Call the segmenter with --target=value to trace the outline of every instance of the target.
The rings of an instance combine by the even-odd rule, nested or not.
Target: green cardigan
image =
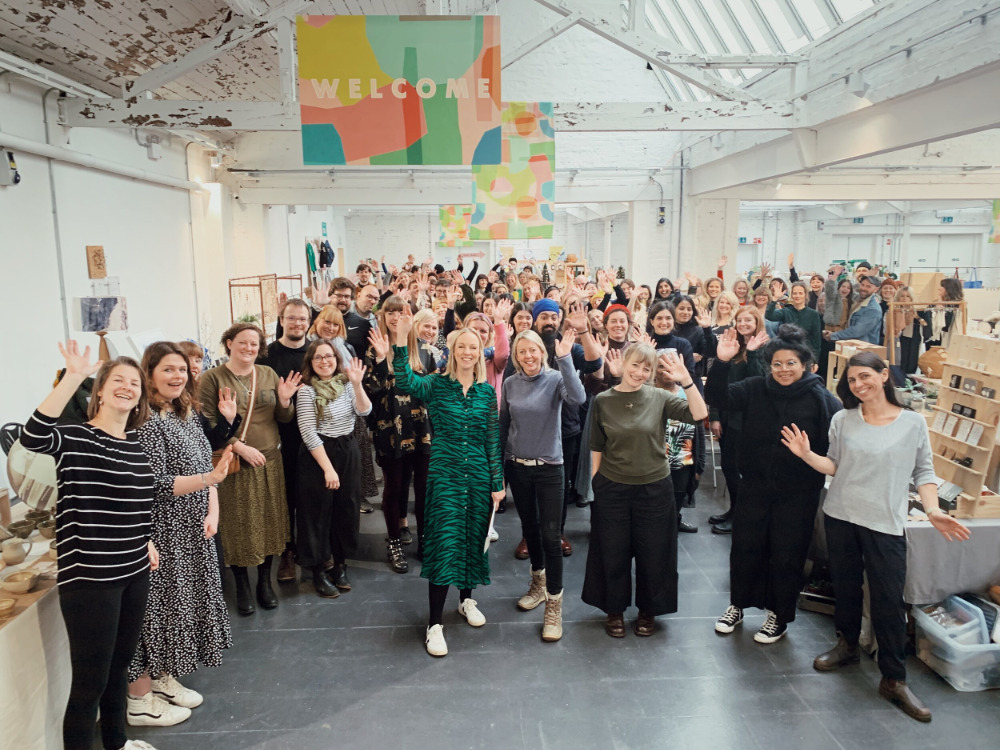
[[[822,339],[823,320],[821,316],[814,310],[806,306],[801,310],[796,310],[791,304],[779,309],[773,302],[768,305],[765,316],[767,320],[780,323],[787,323],[796,325],[805,331],[808,343],[813,352],[815,361],[819,362]]]

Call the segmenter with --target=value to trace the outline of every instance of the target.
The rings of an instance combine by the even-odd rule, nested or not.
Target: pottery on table
[[[57,540],[50,541],[48,554],[51,560],[58,560]]]
[[[35,522],[25,519],[26,520],[17,521],[12,523],[7,527],[10,532],[22,539],[26,539],[35,528]]]
[[[54,539],[55,533],[56,521],[53,519],[49,519],[43,521],[38,524],[37,529],[43,538]]]
[[[0,586],[10,593],[21,594],[29,592],[36,584],[39,578],[39,574],[35,571],[31,570],[21,570],[6,574],[0,581]]]
[[[2,544],[2,558],[5,563],[9,565],[16,565],[24,561],[28,554],[31,548],[31,543],[21,539],[17,538],[5,540]]]
[[[12,614],[16,601],[14,598],[0,598],[0,618],[4,618]]]
[[[37,524],[36,525],[51,518],[51,513],[47,510],[30,510],[25,513],[25,519],[32,521]]]

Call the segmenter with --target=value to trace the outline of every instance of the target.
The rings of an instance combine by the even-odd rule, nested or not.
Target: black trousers
[[[281,439],[281,451],[286,487],[286,501],[289,518],[289,524],[291,539],[288,544],[289,549],[295,550],[296,521],[295,514],[297,493],[296,486],[298,474],[296,470],[299,452],[302,445],[301,437],[296,423],[285,424],[279,423],[279,431]]]
[[[722,420],[722,430],[719,442],[720,446],[720,462],[730,500],[730,513],[736,508],[741,481],[738,466],[738,447],[740,436],[740,430],[731,427],[727,422]]]
[[[634,557],[636,574],[635,603],[641,612],[655,616],[677,611],[677,513],[670,476],[646,485],[630,485],[614,482],[599,472],[593,478],[594,501],[591,506],[591,531],[582,600],[610,614],[624,613],[632,601],[632,561]]]
[[[299,564],[305,567],[320,565],[332,556],[336,563],[342,563],[356,552],[359,532],[361,492],[360,488],[361,456],[354,434],[335,438],[322,436],[325,451],[340,479],[340,487],[336,490],[326,489],[323,470],[303,444],[299,454],[297,490],[297,553]]]
[[[795,620],[797,600],[804,581],[804,567],[813,532],[821,489],[771,485],[744,477],[734,515],[730,561],[731,603],[740,608],[756,607],[771,610],[783,624]]]
[[[878,665],[884,677],[895,680],[905,680],[906,606],[903,595],[906,572],[906,537],[882,533],[823,514],[832,580],[836,596],[835,627],[849,644],[858,644],[862,621],[864,575],[866,571],[869,589],[871,621],[878,644]]]
[[[563,499],[564,478],[562,465],[527,466],[511,461],[506,464],[505,474],[521,521],[522,535],[526,541],[533,571],[545,569],[547,590],[551,594],[557,594],[563,590],[563,557],[561,549],[561,534],[563,513],[565,506]]]
[[[911,337],[900,336],[900,358],[899,365],[907,375],[917,372],[919,353],[921,341],[919,334]]]
[[[105,750],[118,750],[126,744],[127,671],[140,637],[148,597],[149,575],[148,571],[115,586],[59,589],[59,601],[68,636],[72,674],[71,688],[63,724],[63,747],[67,750],[92,750],[98,711],[100,707],[102,744]]]
[[[383,474],[383,493],[382,508],[389,539],[400,539],[400,524],[407,516],[408,495],[411,478],[413,483],[414,502],[418,533],[422,529],[430,455],[416,451],[399,457],[376,457]]]

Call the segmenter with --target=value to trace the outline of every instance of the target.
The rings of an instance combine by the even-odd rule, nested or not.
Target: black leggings
[[[533,571],[546,570],[547,592],[554,595],[563,591],[563,558],[561,548],[561,533],[565,507],[563,500],[563,465],[526,466],[510,460],[506,465],[506,474],[515,505],[521,520],[522,536],[526,541]]]
[[[67,750],[92,750],[98,709],[100,707],[102,744],[105,750],[118,750],[126,744],[127,677],[128,667],[138,644],[146,608],[149,586],[148,571],[115,586],[60,589],[59,601],[69,641],[72,678],[70,693],[63,724],[63,747]]]
[[[451,588],[447,585],[440,585],[429,583],[428,588],[428,594],[430,615],[429,616],[429,626],[439,625],[442,624],[443,611],[449,588]],[[472,596],[472,589],[460,589],[460,602]]]
[[[382,506],[388,537],[392,539],[400,539],[400,524],[406,520],[409,485],[412,476],[414,496],[414,509],[417,522],[418,534],[423,528],[423,520],[430,456],[424,453],[414,452],[397,458],[387,456],[378,458],[379,465],[382,469],[384,482]]]

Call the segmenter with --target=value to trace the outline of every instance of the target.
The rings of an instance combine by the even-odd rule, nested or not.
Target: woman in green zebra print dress
[[[452,334],[449,343],[451,352],[444,374],[418,375],[410,368],[405,344],[412,325],[412,311],[405,305],[397,324],[393,366],[398,390],[417,397],[426,404],[434,431],[426,495],[424,551],[421,576],[429,581],[430,616],[426,636],[427,651],[435,657],[448,654],[441,622],[449,585],[460,589],[459,613],[475,628],[484,625],[486,620],[471,597],[473,587],[489,584],[489,562],[484,547],[488,532],[491,505],[496,506],[504,496],[496,392],[487,382],[481,339],[472,329],[461,329]]]

